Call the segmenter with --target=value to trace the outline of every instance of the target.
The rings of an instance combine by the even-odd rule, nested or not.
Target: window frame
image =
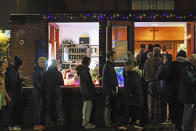
[[[166,0],[163,0],[164,6],[163,4],[163,9],[157,9],[158,5],[157,7],[158,3],[158,0],[154,0],[156,1],[156,5],[155,9],[150,9],[151,0],[148,0],[148,9],[145,9],[142,7],[143,3],[144,0],[140,0],[141,2],[140,1],[141,6],[140,4],[141,9],[133,9],[133,0],[130,0],[130,4],[131,10],[137,11],[138,10],[159,10],[164,11],[169,10],[167,9],[165,9],[165,4]],[[176,0],[173,0],[174,4],[173,2],[174,6],[173,9],[169,9],[170,10],[172,10],[172,11],[176,9]]]

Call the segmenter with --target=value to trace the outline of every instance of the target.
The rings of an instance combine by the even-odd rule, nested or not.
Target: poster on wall
[[[118,62],[124,62],[127,57],[127,41],[116,41],[115,44],[116,60]]]
[[[71,61],[78,61],[82,60],[84,56],[86,56],[87,51],[87,47],[85,46],[77,46],[75,47],[68,47],[68,60]]]
[[[91,56],[94,57],[99,57],[99,46],[97,45],[92,45],[90,46],[91,50]]]

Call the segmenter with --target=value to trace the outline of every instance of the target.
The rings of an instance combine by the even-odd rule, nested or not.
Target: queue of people
[[[126,130],[130,127],[134,127],[136,129],[144,129],[146,124],[154,124],[171,125],[180,131],[194,131],[196,124],[195,120],[196,116],[196,54],[191,54],[187,60],[186,52],[182,50],[179,51],[174,61],[172,61],[172,55],[166,52],[161,54],[161,49],[159,45],[149,45],[147,51],[145,45],[142,44],[140,53],[138,55],[135,60],[134,55],[130,52],[127,53],[128,58],[125,64],[123,73],[124,81],[124,88],[119,89],[115,68],[116,53],[110,50],[107,54],[107,60],[103,67],[102,74],[102,78],[103,90],[105,97],[104,105],[105,109],[103,117],[104,119],[105,127],[111,128],[116,126],[114,117],[116,112],[115,111],[116,106],[121,102],[121,108],[123,109],[123,113],[122,117],[119,121],[118,129],[122,130]],[[58,71],[56,60],[52,60],[50,66],[46,68],[46,57],[40,57],[34,68],[32,80],[33,82],[33,90],[32,94],[34,103],[34,130],[43,130],[52,126],[50,121],[56,120],[56,126],[63,126],[64,122],[62,107],[62,95],[60,86],[64,85],[64,81],[61,72]],[[14,59],[14,65],[8,57],[0,61],[0,117],[7,109],[9,112],[9,130],[20,130],[22,129],[23,101],[23,97],[22,90],[24,78],[21,77],[20,72],[24,62],[17,55]],[[96,89],[93,84],[89,69],[91,58],[85,56],[83,59],[81,64],[76,67],[77,74],[80,78],[80,92],[83,100],[82,119],[82,126],[86,129],[92,129],[97,127],[91,118],[95,107],[95,102],[97,95]],[[119,94],[122,94],[122,99],[118,100]]]

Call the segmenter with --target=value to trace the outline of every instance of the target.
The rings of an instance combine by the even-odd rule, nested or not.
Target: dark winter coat
[[[140,74],[138,72],[131,70],[132,71],[128,71],[123,73],[125,82],[124,95],[124,103],[127,105],[141,107],[143,106],[143,95],[142,82],[142,78]]]
[[[153,81],[157,81],[156,75],[159,67],[163,62],[163,59],[161,57],[157,56],[154,56],[150,57],[150,58],[146,60],[144,67],[144,77],[147,82]]]
[[[103,67],[102,77],[103,81],[103,86],[105,95],[110,95],[108,96],[113,95],[114,95],[114,94],[116,91],[116,87],[118,87],[118,82],[116,74],[113,63],[109,61],[107,61]]]
[[[44,88],[45,91],[47,96],[60,96],[62,95],[61,92],[60,86],[65,84],[64,83],[63,77],[60,71],[57,70],[57,67],[54,67],[50,68],[50,66],[46,72],[44,72],[43,80]]]
[[[183,103],[186,104],[196,104],[196,77],[195,79],[196,75],[196,70],[195,68],[191,63],[187,62],[183,62],[182,65],[182,71],[181,71],[182,73],[180,77],[179,90],[178,101]],[[193,83],[192,85],[190,82],[189,82],[190,78]],[[191,71],[194,73],[189,72],[189,74],[186,73],[188,73],[187,70]]]
[[[41,94],[43,94],[44,90],[43,86],[43,82],[44,68],[42,68],[37,65],[35,65],[34,67],[33,76],[32,74],[33,80],[33,85],[34,87],[33,92]]]
[[[87,65],[79,65],[79,67],[78,65],[76,69],[78,73],[78,74],[80,77],[80,91],[84,100],[86,101],[87,100],[94,100],[95,96],[96,93],[95,88],[93,84],[92,79],[90,74],[89,69]]]
[[[136,62],[139,67],[140,70],[143,70],[144,68],[144,64],[146,60],[146,57],[144,53],[146,52],[141,52],[137,55],[136,60]]]
[[[165,88],[166,92],[167,96],[166,94],[168,100],[177,101],[178,101],[179,92],[180,82],[181,77],[182,73],[183,65],[184,62],[177,61],[173,61],[169,63],[168,68],[166,71],[165,77],[164,79],[167,85]]]
[[[22,96],[22,83],[23,79],[21,78],[19,73],[18,71],[18,67],[15,66],[11,64],[10,63],[6,70],[5,77],[5,81],[6,89],[8,94],[12,99],[12,101],[20,101]]]
[[[162,97],[167,98],[168,98],[167,94],[168,96],[167,92],[169,92],[166,90],[170,88],[166,86],[168,86],[168,85],[165,81],[164,79],[166,75],[168,67],[170,62],[167,62],[167,63],[160,65],[156,75],[157,79],[160,80],[161,91]]]

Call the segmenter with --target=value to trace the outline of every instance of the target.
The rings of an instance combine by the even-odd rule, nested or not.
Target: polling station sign
[[[87,46],[78,46],[76,47],[69,47],[68,50],[68,60],[71,61],[80,61],[84,58],[83,57],[87,55],[88,50]]]

